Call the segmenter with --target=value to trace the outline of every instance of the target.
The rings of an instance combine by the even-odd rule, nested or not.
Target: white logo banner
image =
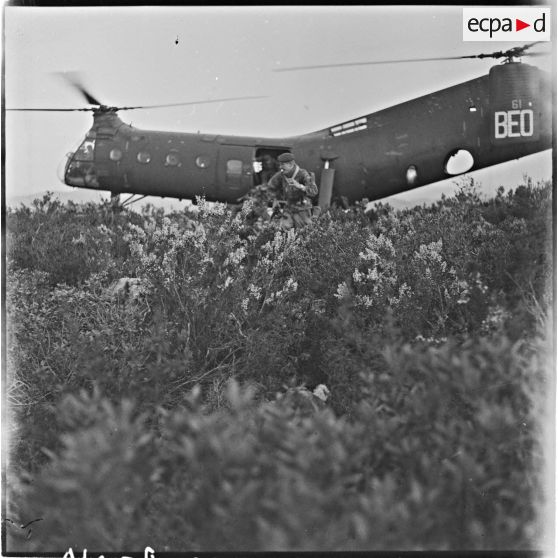
[[[551,11],[550,7],[532,7],[510,6],[508,7],[473,7],[463,8],[463,41],[550,41]]]

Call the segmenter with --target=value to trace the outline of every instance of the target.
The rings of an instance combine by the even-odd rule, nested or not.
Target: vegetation
[[[8,515],[15,523],[7,525],[9,551],[123,550],[203,550],[550,549],[545,510],[551,509],[546,438],[554,426],[548,418],[555,386],[552,374],[552,192],[550,184],[521,186],[483,201],[471,181],[456,195],[432,205],[400,211],[379,203],[371,211],[330,209],[310,228],[286,233],[267,225],[255,228],[246,224],[247,207],[235,216],[224,205],[199,202],[198,211],[166,214],[153,208],[115,213],[106,205],[63,205],[49,197],[7,212],[7,387],[9,414]],[[139,279],[129,292],[110,288],[122,276]],[[331,398],[325,403],[308,394],[320,383],[328,386]],[[39,517],[30,530],[15,527]]]

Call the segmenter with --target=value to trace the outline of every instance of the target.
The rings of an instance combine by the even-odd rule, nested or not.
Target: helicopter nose
[[[68,152],[65,158],[60,161],[57,167],[57,176],[59,180],[63,183],[65,183],[65,178],[68,166],[74,154],[73,152]]]
[[[78,187],[98,188],[99,186],[95,164],[91,161],[84,161],[79,156],[79,151],[73,154],[69,154],[65,167],[63,181],[66,185]]]

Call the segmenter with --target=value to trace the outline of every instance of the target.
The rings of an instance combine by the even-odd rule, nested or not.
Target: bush
[[[130,548],[133,544],[167,550],[221,551],[234,550],[477,549],[529,549],[543,535],[540,511],[544,503],[542,427],[546,409],[544,359],[539,351],[531,352],[504,339],[496,343],[484,339],[461,347],[389,346],[384,349],[385,370],[368,374],[363,380],[364,389],[352,420],[334,414],[331,409],[294,396],[258,403],[251,388],[242,389],[234,380],[227,384],[226,405],[209,413],[198,387],[171,411],[157,409],[157,434],[149,428],[141,407],[126,401],[114,406],[99,390],[66,397],[57,409],[70,429],[63,437],[63,449],[55,454],[24,499],[29,510],[46,518],[40,536],[29,549],[60,550],[77,540],[87,548]]]
[[[493,549],[538,547],[544,533],[539,510],[544,502],[542,428],[546,393],[551,393],[542,330],[550,302],[551,261],[547,219],[551,185],[527,186],[484,202],[469,183],[456,197],[402,212],[379,204],[372,212],[334,210],[324,213],[313,227],[286,234],[269,225],[254,229],[221,204],[199,203],[199,211],[165,214],[153,208],[113,215],[102,205],[64,206],[49,199],[8,214],[7,352],[10,428],[10,517],[46,518],[33,526],[33,537],[8,529],[10,544],[27,551],[148,546],[161,550],[242,550]],[[140,287],[137,295],[116,294],[110,285],[120,277],[132,277]],[[332,392],[326,406],[303,397],[324,382]]]

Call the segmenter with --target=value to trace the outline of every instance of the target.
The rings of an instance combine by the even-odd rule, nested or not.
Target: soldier
[[[280,224],[282,228],[297,228],[311,223],[312,217],[312,203],[310,198],[318,195],[318,188],[312,174],[298,166],[293,155],[289,153],[282,153],[277,159],[280,169],[268,182],[270,191],[274,193],[276,199],[274,203],[275,213],[280,215]]]
[[[269,154],[265,154],[262,158],[262,171],[260,175],[262,184],[266,185],[273,176],[278,170],[277,161],[273,156]]]

